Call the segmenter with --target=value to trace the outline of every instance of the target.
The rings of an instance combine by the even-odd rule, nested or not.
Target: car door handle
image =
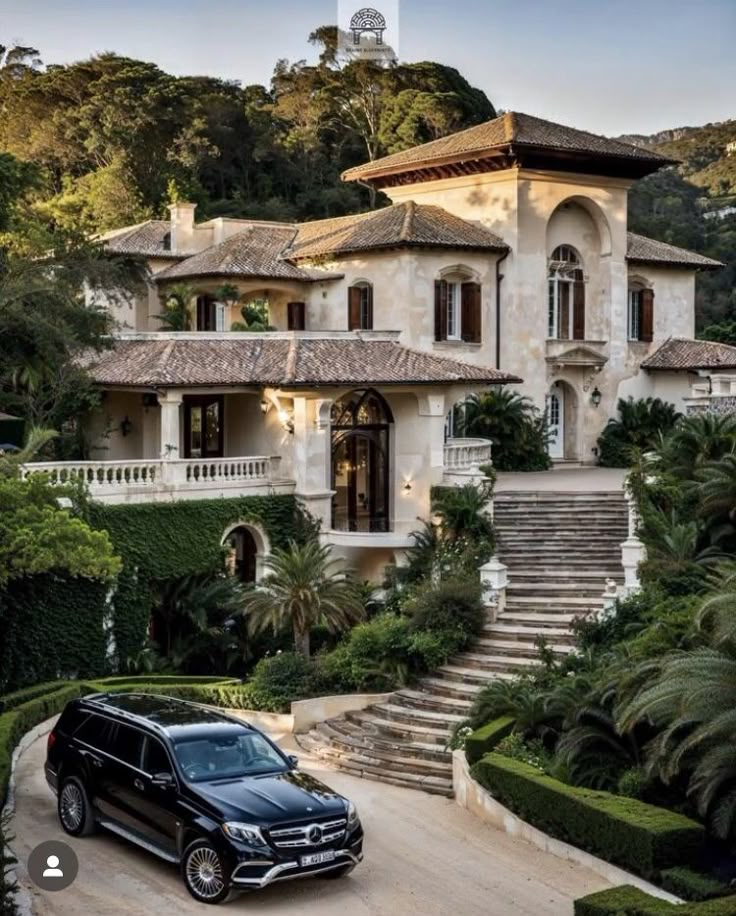
[[[103,760],[95,755],[90,753],[86,753],[85,755],[90,762],[94,767],[99,768],[103,766]]]
[[[143,782],[140,778],[135,778],[133,782],[134,787],[140,791],[144,791],[145,787]]]

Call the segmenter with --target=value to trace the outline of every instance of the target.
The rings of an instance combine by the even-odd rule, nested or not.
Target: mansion
[[[197,222],[193,203],[172,204],[169,220],[154,220],[110,232],[103,238],[110,251],[145,256],[151,271],[147,293],[131,303],[108,297],[120,328],[114,348],[95,356],[88,369],[106,395],[90,433],[91,461],[54,464],[53,474],[85,476],[94,498],[117,503],[293,493],[321,520],[324,539],[369,577],[409,547],[418,518],[428,518],[431,487],[471,480],[491,458],[491,442],[453,437],[453,406],[492,385],[510,385],[547,411],[553,460],[594,464],[597,438],[621,397],[660,396],[682,409],[702,374],[736,367],[735,349],[693,341],[696,272],[721,266],[698,254],[631,233],[627,229],[627,191],[636,180],[673,163],[654,152],[512,111],[494,120],[347,171],[343,177],[385,192],[392,204],[378,211],[298,224],[219,218]],[[159,317],[171,292],[186,299],[188,330],[164,331]],[[252,578],[269,544],[255,528],[236,546]],[[241,308],[249,304],[262,311],[273,331],[242,331]]]

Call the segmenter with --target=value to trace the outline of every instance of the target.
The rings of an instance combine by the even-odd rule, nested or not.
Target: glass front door
[[[185,415],[185,458],[218,458],[224,455],[223,396],[184,397]]]
[[[335,491],[333,527],[338,530],[348,531],[379,532],[388,530],[387,433],[373,432],[367,434],[349,433],[338,441],[333,452],[333,487]]]

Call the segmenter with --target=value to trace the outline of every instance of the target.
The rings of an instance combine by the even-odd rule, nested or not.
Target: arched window
[[[653,310],[654,292],[642,281],[630,280],[628,291],[628,340],[633,341],[644,341],[649,342],[653,340]]]
[[[393,419],[390,409],[379,393],[372,389],[358,389],[347,394],[333,405],[331,415],[332,472],[331,484],[334,491],[332,524],[334,529],[347,531],[382,532],[390,530],[389,493],[390,472],[389,449],[389,432]]]
[[[457,270],[443,274],[435,283],[435,340],[459,341],[480,343],[482,327],[481,285],[472,279],[470,271],[459,267]]]
[[[367,281],[360,281],[348,288],[348,330],[371,330],[373,326],[373,286]]]
[[[548,267],[548,337],[556,339],[585,339],[585,286],[581,260],[576,250],[570,246],[560,245],[552,252]]]

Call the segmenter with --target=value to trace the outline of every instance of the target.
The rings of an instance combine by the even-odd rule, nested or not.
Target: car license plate
[[[301,858],[301,865],[302,867],[325,863],[333,861],[335,857],[335,853],[334,850],[327,850],[322,852],[303,856]]]

